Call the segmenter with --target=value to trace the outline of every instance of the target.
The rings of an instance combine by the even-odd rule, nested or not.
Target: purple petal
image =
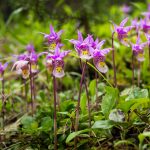
[[[117,25],[113,23],[114,27],[114,31],[117,32],[117,28],[120,26],[117,26]]]
[[[39,57],[43,55],[47,55],[49,53],[47,52],[42,52],[38,54],[38,58]]]
[[[103,40],[98,44],[97,44],[96,48],[99,49],[100,49],[105,42],[105,40]]]
[[[80,42],[77,40],[72,39],[68,41],[75,45],[79,44]]]
[[[129,18],[128,17],[124,19],[120,24],[121,27],[125,27],[124,26],[127,22]]]
[[[55,33],[54,29],[52,25],[50,25],[50,32],[51,34],[55,34]]]
[[[95,41],[96,46],[97,45],[99,41],[98,37]]]
[[[148,42],[145,42],[139,45],[143,48],[148,45]]]
[[[125,32],[129,32],[133,27],[134,29],[134,26],[127,26],[129,27],[125,27],[123,28],[127,31]]]
[[[64,51],[60,53],[60,57],[63,58],[71,52],[69,49],[68,51]]]
[[[8,62],[6,62],[3,66],[4,70],[7,68],[8,64]]]
[[[101,52],[104,56],[105,55],[109,53],[112,49],[113,48],[105,48],[107,49],[102,49]]]
[[[61,31],[57,32],[58,37],[60,37],[60,36],[63,32],[63,30],[59,30]]]
[[[83,38],[82,34],[78,29],[78,41],[83,42]]]
[[[60,50],[59,45],[58,43],[55,49],[55,55],[58,56],[60,55]]]
[[[94,50],[92,47],[89,47],[89,51],[92,56],[93,56]]]
[[[90,44],[93,42],[94,42],[94,41],[92,37],[92,35],[88,35],[87,39],[86,37],[84,41],[84,42]]]

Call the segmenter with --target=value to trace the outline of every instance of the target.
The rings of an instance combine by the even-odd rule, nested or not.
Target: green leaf
[[[144,98],[148,98],[149,94],[147,89],[133,88],[135,89],[131,88],[128,92],[128,96],[125,100],[127,101],[133,99]]]
[[[144,132],[138,135],[138,136],[140,143],[139,147],[140,145],[140,150],[142,146],[142,144],[143,142],[146,137],[149,137],[150,139],[150,132]]]
[[[96,80],[95,79],[91,81],[89,85],[89,91],[92,97],[93,96],[96,94]]]
[[[51,117],[44,117],[43,119],[42,117],[41,123],[42,121],[41,126],[43,131],[50,131],[53,125],[53,121],[52,121]]]
[[[86,130],[81,130],[76,132],[70,133],[66,140],[66,143],[68,143],[77,136],[83,133],[89,132],[91,130],[89,129],[84,129]]]
[[[96,121],[92,127],[93,129],[97,128],[104,129],[109,129],[113,127],[114,123],[110,120],[99,120],[101,121]]]
[[[130,141],[128,140],[119,140],[121,141],[117,141],[114,145],[114,147],[115,147],[126,144],[127,145],[132,145],[137,149],[138,149],[136,145]]]
[[[140,107],[145,108],[143,107],[148,108],[149,107],[150,99],[146,98],[139,98],[141,99],[137,99],[135,104],[131,106],[131,111],[132,111]]]
[[[141,106],[145,105],[143,106],[147,108],[149,103],[150,103],[150,99],[146,98],[137,98],[139,99],[134,99],[127,101],[122,102],[119,104],[118,104],[117,108],[119,108],[125,112],[127,113],[129,110],[133,110],[132,111],[136,109],[140,106]]]
[[[118,90],[114,88],[110,87],[106,87],[106,92],[105,96],[103,96],[102,100],[102,104],[101,105],[102,111],[106,118],[108,118],[108,116],[110,112],[113,108],[115,105],[116,101],[118,97]]]
[[[80,105],[82,113],[85,114],[87,111],[86,106],[87,96],[86,98],[86,93],[83,93],[81,97],[81,100]]]
[[[24,128],[28,128],[31,124],[33,122],[33,118],[30,116],[24,116],[21,121],[22,125],[23,123]]]
[[[136,100],[132,100],[128,101],[124,101],[118,104],[117,108],[118,108],[122,110],[127,113],[129,111],[132,105],[133,106],[136,102]]]

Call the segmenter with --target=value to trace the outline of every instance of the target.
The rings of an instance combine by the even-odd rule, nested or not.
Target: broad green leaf
[[[118,108],[122,110],[127,113],[129,111],[132,105],[133,106],[136,102],[136,100],[132,100],[128,101],[124,101],[118,104],[117,108]]]
[[[66,143],[68,143],[77,136],[83,133],[89,132],[91,130],[89,129],[84,129],[86,130],[81,130],[76,132],[70,133],[66,140]]]
[[[116,101],[118,97],[118,90],[114,88],[110,87],[106,87],[106,92],[105,96],[103,96],[102,100],[102,104],[101,105],[102,111],[106,118],[108,118],[108,116],[110,112],[113,108],[115,105]]]
[[[89,91],[92,97],[93,96],[96,94],[96,80],[95,79],[91,81],[89,85]]]
[[[113,127],[114,123],[110,120],[98,120],[100,121],[96,121],[92,127],[94,129],[98,128],[103,129],[109,129]]]
[[[87,107],[86,106],[87,100],[86,93],[83,93],[81,97],[81,100],[80,105],[82,113],[85,114],[87,111]]]

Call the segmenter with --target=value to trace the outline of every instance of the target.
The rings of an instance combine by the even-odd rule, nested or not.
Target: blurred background
[[[39,32],[49,33],[49,25],[52,24],[56,31],[63,29],[64,31],[62,38],[62,43],[64,43],[64,49],[70,49],[74,51],[73,46],[69,43],[68,39],[77,38],[77,28],[83,33],[84,37],[88,34],[92,34],[94,38],[98,37],[100,39],[106,39],[106,43],[103,47],[111,47],[111,43],[112,21],[119,24],[124,17],[129,16],[128,26],[133,18],[137,18],[144,17],[140,14],[144,11],[147,11],[147,7],[149,2],[148,0],[87,0],[24,0],[6,0],[4,1],[0,1],[0,50],[1,48],[0,58],[8,57],[14,54],[18,54],[22,52],[25,52],[25,48],[28,43],[33,43],[35,46],[37,51],[40,52],[47,50],[43,44],[43,35]],[[131,81],[132,74],[130,62],[131,62],[131,49],[121,45],[120,45],[116,37],[115,42],[115,46],[117,53],[116,61],[117,65],[118,74],[117,75],[118,81],[120,86],[125,85],[129,85]],[[78,59],[74,58],[70,59],[71,57],[66,60],[70,63],[67,63],[66,68],[67,71],[74,71],[79,72],[80,70],[76,61]],[[143,83],[147,83],[148,72],[147,71],[147,61],[145,61],[143,65],[143,69],[142,73]],[[106,75],[111,81],[113,76],[111,57],[112,56],[108,56],[107,63],[110,69],[109,73]],[[125,4],[131,7],[128,13],[124,13],[122,8]],[[92,69],[90,73],[92,74]]]

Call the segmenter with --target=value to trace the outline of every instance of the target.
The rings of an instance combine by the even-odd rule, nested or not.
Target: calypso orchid
[[[14,64],[12,68],[13,69],[11,70],[16,69],[16,73],[19,74],[21,74],[24,79],[27,79],[29,77],[30,73],[30,65],[31,67],[31,72],[33,73],[37,73],[38,69],[37,70],[37,65],[38,59],[41,55],[46,54],[47,54],[47,52],[43,52],[38,54],[36,53],[33,45],[32,44],[28,44],[30,45],[27,45],[26,50],[27,48],[28,53],[18,55],[17,57],[17,61]]]
[[[47,55],[46,60],[46,66],[49,71],[52,71],[52,74],[57,78],[61,78],[65,75],[64,70],[64,63],[63,58],[68,55],[70,51],[69,50],[67,51],[60,52],[60,47],[58,43],[55,49],[54,54],[50,53]]]
[[[138,61],[141,62],[145,60],[144,55],[144,49],[143,48],[149,43],[145,42],[146,43],[140,43],[140,35],[139,33],[136,41],[136,44],[131,43],[132,50]]]
[[[27,79],[29,76],[29,62],[25,60],[19,60],[15,62],[12,68],[12,70],[15,69],[17,74],[21,74],[24,79]]]
[[[112,48],[101,49],[101,48],[105,42],[105,40],[103,40],[97,44],[96,49],[93,49],[93,61],[96,67],[100,72],[105,73],[108,71],[108,68],[106,64],[105,65],[105,60],[106,54],[108,54]]]
[[[55,49],[57,44],[60,43],[60,37],[63,31],[64,30],[60,30],[60,31],[56,33],[54,30],[54,29],[52,25],[50,25],[50,34],[45,34],[44,32],[44,37],[46,41],[48,46],[49,46],[49,50],[54,50]]]
[[[148,19],[150,19],[150,4],[148,4],[148,10],[147,11],[142,13],[142,15],[143,15]]]
[[[139,23],[137,18],[136,18],[131,21],[131,25],[134,27],[132,28],[136,30],[136,32],[137,34],[140,29],[140,21]]]
[[[4,72],[8,65],[7,61],[3,66],[1,62],[0,65],[0,80],[3,80],[3,76]]]
[[[150,23],[149,19],[145,18],[146,19],[141,19],[140,21],[141,29],[146,33],[148,33],[150,30]]]
[[[83,38],[82,34],[79,30],[78,33],[78,40],[71,39],[70,41],[73,45],[74,43],[75,50],[76,50],[78,54],[81,59],[85,59],[88,60],[92,58],[92,46],[91,48],[92,40],[91,42],[92,38],[91,35],[88,35],[88,37],[84,39]]]
[[[131,6],[126,5],[128,4],[124,4],[121,8],[122,12],[125,14],[126,14],[130,13],[132,9]]]
[[[117,34],[119,41],[126,46],[129,46],[128,39],[127,41],[128,33],[133,27],[134,26],[127,26],[125,27],[126,22],[127,24],[128,18],[129,17],[126,18],[121,22],[119,26],[115,24],[114,25],[114,29]]]

